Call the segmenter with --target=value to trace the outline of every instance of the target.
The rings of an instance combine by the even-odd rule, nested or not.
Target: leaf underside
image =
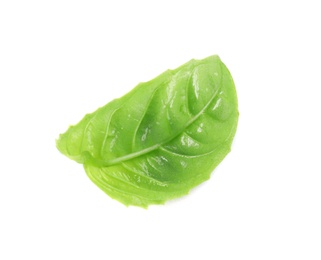
[[[162,204],[166,201],[186,194],[194,187],[208,179],[214,169],[230,151],[231,144],[236,131],[238,117],[237,96],[232,78],[227,68],[221,61],[218,56],[211,56],[202,60],[192,60],[174,70],[168,70],[149,82],[140,83],[131,91],[121,98],[114,100],[92,113],[87,115],[77,124],[69,128],[57,141],[57,147],[63,154],[76,161],[83,164],[88,177],[99,187],[111,197],[126,205],[133,205],[146,208],[152,204]]]

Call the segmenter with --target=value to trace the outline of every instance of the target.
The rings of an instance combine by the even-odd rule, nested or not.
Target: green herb
[[[78,162],[84,164],[85,171],[91,180],[111,197],[127,205],[146,207],[151,204],[161,204],[170,199],[176,198],[188,193],[191,189],[209,178],[212,171],[223,159],[228,154],[236,130],[238,118],[237,98],[233,80],[227,68],[221,61],[218,56],[211,56],[202,60],[192,60],[174,70],[168,70],[149,82],[141,83],[123,97],[112,101],[94,112],[85,116],[78,124],[69,128],[66,133],[62,134],[57,141],[57,147],[61,153]]]

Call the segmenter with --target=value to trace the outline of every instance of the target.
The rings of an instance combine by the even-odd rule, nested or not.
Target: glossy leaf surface
[[[212,56],[202,60],[192,60],[174,70],[168,70],[149,82],[141,83],[130,92],[121,98],[114,100],[96,111],[87,115],[76,125],[69,128],[66,133],[62,134],[57,141],[57,147],[63,154],[76,161],[83,164],[87,174],[91,180],[111,197],[127,205],[146,207],[151,204],[162,204],[166,201],[187,194],[190,189],[208,179],[212,171],[223,159],[230,150],[231,144],[237,127],[238,113],[236,92],[232,78],[228,70],[217,56]]]

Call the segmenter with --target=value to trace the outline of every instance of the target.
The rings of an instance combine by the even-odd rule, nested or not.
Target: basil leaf
[[[63,154],[76,161],[83,164],[86,172],[91,180],[111,197],[127,205],[146,207],[151,204],[162,204],[166,201],[188,193],[190,189],[208,179],[212,171],[223,159],[230,150],[231,144],[236,130],[238,118],[237,98],[233,80],[227,68],[221,61],[218,56],[212,56],[202,60],[192,60],[174,70],[168,70],[149,82],[141,83],[130,92],[121,98],[114,100],[96,111],[87,115],[76,125],[69,128],[66,133],[62,134],[57,141],[57,147]]]

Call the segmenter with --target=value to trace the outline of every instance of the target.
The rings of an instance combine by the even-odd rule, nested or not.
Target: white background
[[[321,18],[319,1],[130,1],[4,1],[0,2],[0,227],[0,259],[214,259],[218,260],[233,259],[321,259],[321,74]],[[210,180],[193,190],[189,196],[168,203],[164,206],[151,206],[148,210],[132,207],[128,208],[108,197],[89,180],[81,166],[61,155],[55,148],[55,139],[71,124],[75,124],[87,113],[126,93],[139,82],[150,80],[168,68],[174,68],[193,58],[203,58],[217,53],[231,71],[237,87],[240,115],[238,131],[231,152],[214,172]]]

